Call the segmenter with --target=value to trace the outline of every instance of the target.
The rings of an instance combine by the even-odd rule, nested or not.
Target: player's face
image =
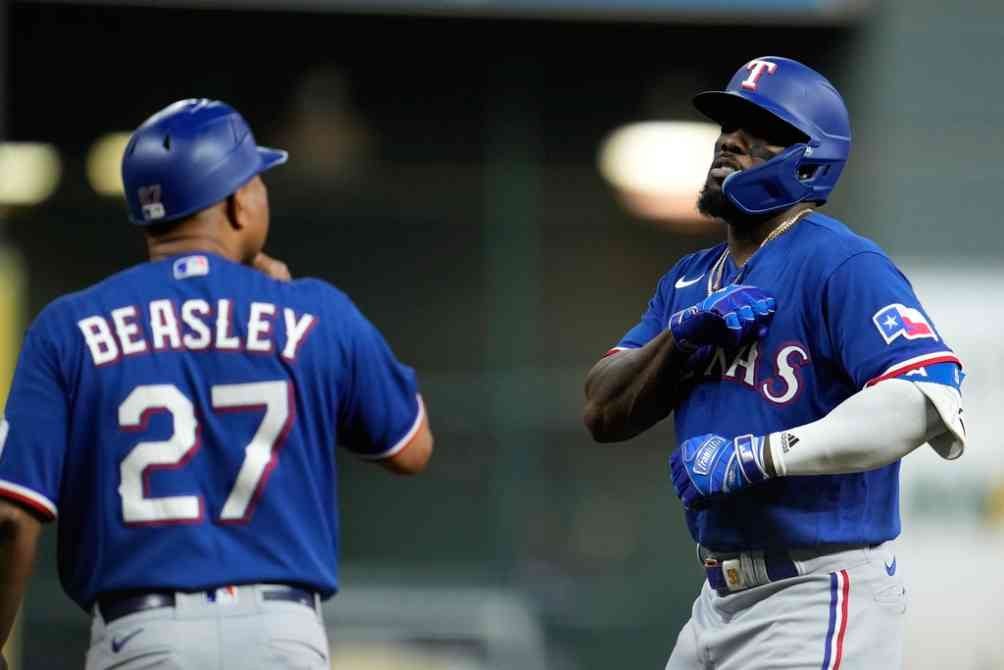
[[[714,157],[698,202],[699,211],[713,217],[732,219],[737,213],[722,193],[722,185],[727,176],[735,172],[752,168],[764,163],[782,152],[788,147],[806,139],[798,131],[769,114],[753,112],[739,120],[723,124],[720,135],[716,142]]]

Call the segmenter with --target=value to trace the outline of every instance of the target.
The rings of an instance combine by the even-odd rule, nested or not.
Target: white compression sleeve
[[[820,420],[791,429],[773,433],[768,438],[768,445],[777,476],[836,474],[861,472],[878,468],[896,461],[930,439],[947,431],[946,426],[932,401],[913,382],[900,379],[890,379],[859,391],[839,405]]]

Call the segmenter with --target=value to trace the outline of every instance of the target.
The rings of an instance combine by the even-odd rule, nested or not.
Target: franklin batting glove
[[[685,508],[690,509],[700,509],[706,506],[711,498],[733,493],[754,484],[765,481],[770,477],[764,465],[763,454],[767,439],[761,436],[743,435],[730,440],[714,434],[705,434],[685,441],[671,456],[671,474],[674,487]]]
[[[733,349],[746,342],[764,335],[776,309],[776,299],[757,287],[737,284],[728,286],[712,294],[699,303],[679,311],[670,317],[669,326],[677,346],[683,351],[693,352],[702,346],[710,345]]]

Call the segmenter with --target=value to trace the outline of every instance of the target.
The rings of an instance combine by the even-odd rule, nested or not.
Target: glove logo
[[[724,443],[723,439],[719,437],[715,437],[704,442],[700,447],[694,458],[694,463],[693,470],[696,474],[703,475],[709,474],[715,457]]]

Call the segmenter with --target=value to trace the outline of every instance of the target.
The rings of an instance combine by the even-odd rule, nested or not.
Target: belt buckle
[[[721,567],[726,586],[730,592],[744,590],[747,586],[742,568],[740,559],[734,559],[730,560],[725,560],[721,561]]]

